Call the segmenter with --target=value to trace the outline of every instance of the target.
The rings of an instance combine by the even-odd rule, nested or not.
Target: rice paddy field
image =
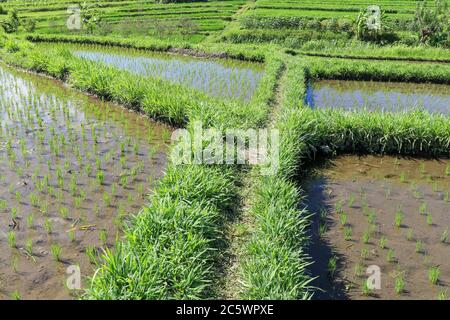
[[[97,31],[103,35],[118,34],[125,36],[144,37],[150,35],[163,38],[172,37],[176,39],[188,39],[195,42],[205,38],[210,34],[224,29],[231,16],[246,2],[242,0],[212,1],[189,1],[178,3],[161,3],[152,0],[132,1],[123,1],[87,0],[86,5],[98,5],[102,13],[102,27]],[[69,14],[67,10],[68,6],[73,5],[73,1],[58,0],[50,1],[19,0],[17,1],[8,1],[3,4],[4,9],[16,8],[23,19],[28,20],[32,19],[36,21],[36,31],[44,33],[66,33],[66,21]],[[182,36],[178,36],[181,30],[186,33]]]
[[[170,300],[448,300],[450,281],[450,198],[450,54],[447,22],[437,42],[420,43],[420,30],[412,29],[419,0],[377,1],[390,27],[381,42],[359,37],[355,31],[358,13],[374,3],[366,1],[223,0],[219,1],[89,0],[81,5],[82,27],[76,30],[67,28],[69,0],[9,0],[0,3],[0,270],[0,299]],[[427,1],[431,11],[440,6],[439,2]]]

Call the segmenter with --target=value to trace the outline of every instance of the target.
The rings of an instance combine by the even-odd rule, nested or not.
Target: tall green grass
[[[367,112],[335,110],[313,110],[305,108],[300,111],[303,120],[301,124],[303,133],[297,138],[304,141],[309,146],[305,153],[304,158],[313,158],[317,155],[323,154],[322,150],[331,150],[327,155],[343,153],[374,154],[384,154],[412,156],[450,157],[450,122],[448,116],[433,114],[423,111],[404,113],[395,113]]]

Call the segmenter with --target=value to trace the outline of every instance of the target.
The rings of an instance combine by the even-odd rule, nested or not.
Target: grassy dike
[[[314,79],[364,80],[381,81],[411,82],[416,83],[425,83],[450,84],[450,64],[428,63],[416,63],[396,61],[373,61],[359,60],[357,61],[349,59],[308,57],[304,59],[308,62],[310,76]]]
[[[216,294],[214,285],[217,275],[216,269],[219,263],[221,250],[225,245],[221,239],[221,229],[231,210],[237,194],[236,186],[239,170],[236,166],[178,165],[169,164],[166,174],[159,182],[154,193],[149,199],[149,203],[124,229],[124,239],[118,242],[115,251],[105,251],[85,298],[90,299],[199,299],[214,298]],[[280,57],[267,55],[266,72],[253,101],[237,105],[233,102],[210,98],[188,89],[165,82],[144,78],[95,63],[88,62],[73,57],[67,52],[41,51],[34,49],[28,43],[20,42],[7,44],[0,54],[5,62],[25,69],[49,75],[65,81],[77,88],[97,95],[102,98],[113,100],[139,111],[167,120],[172,123],[190,128],[194,121],[201,120],[204,126],[247,128],[264,124],[282,64]],[[175,106],[171,104],[181,99]]]

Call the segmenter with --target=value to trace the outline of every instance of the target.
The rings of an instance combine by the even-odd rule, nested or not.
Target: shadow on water
[[[337,263],[334,275],[338,274],[342,268],[343,257],[337,252],[333,248],[330,242],[325,239],[321,238],[320,227],[324,225],[329,227],[334,223],[330,217],[330,213],[332,209],[329,203],[326,188],[328,180],[318,172],[313,172],[301,185],[304,191],[304,204],[313,215],[309,231],[310,244],[309,242],[308,253],[314,263],[309,266],[309,271],[312,276],[317,278],[312,282],[312,286],[318,288],[314,294],[313,299],[320,300],[344,300],[348,299],[346,294],[345,285],[341,282],[335,281],[329,270],[328,266],[330,259],[336,258]],[[324,166],[330,166],[331,164],[327,162]]]

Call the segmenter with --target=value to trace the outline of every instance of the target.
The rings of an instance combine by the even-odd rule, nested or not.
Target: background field
[[[385,22],[395,34],[389,42],[398,41],[408,45],[415,41],[414,35],[411,31],[411,23],[418,1],[414,0],[391,1],[385,0],[375,1],[326,0],[318,2],[311,0],[300,1],[286,0],[253,0],[185,1],[174,3],[161,3],[155,0],[139,0],[135,1],[125,0],[86,0],[85,4],[98,4],[102,15],[102,21],[94,31],[95,35],[146,36],[175,40],[180,39],[195,43],[211,38],[234,43],[251,42],[270,42],[290,47],[299,48],[307,41],[320,39],[347,40],[351,35],[352,24],[359,12],[374,4],[379,5],[386,14]],[[23,20],[36,20],[36,33],[79,33],[79,31],[67,30],[66,23],[68,15],[67,8],[77,2],[64,0],[35,1],[27,0],[23,1],[14,0],[1,3],[3,9],[0,13],[0,19],[6,16],[8,10],[15,7]]]

